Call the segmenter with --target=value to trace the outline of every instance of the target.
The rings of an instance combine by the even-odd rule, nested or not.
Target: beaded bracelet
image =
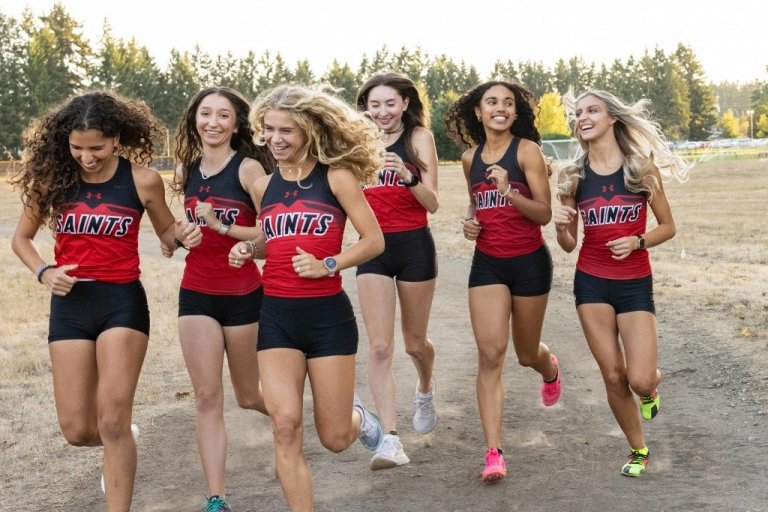
[[[56,268],[56,265],[55,265],[44,263],[36,270],[35,274],[38,281],[42,284],[42,277],[45,271],[46,271],[52,268]]]
[[[511,183],[508,183],[508,187],[506,191],[502,194],[500,194],[504,197],[508,197],[507,196],[511,190],[512,186]]]

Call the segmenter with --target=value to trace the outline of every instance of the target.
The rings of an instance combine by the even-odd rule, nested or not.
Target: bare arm
[[[384,251],[384,238],[378,222],[363,193],[358,180],[347,168],[333,168],[328,173],[331,189],[360,237],[358,241],[336,256],[339,271],[351,267],[356,266],[377,256]]]
[[[481,230],[481,226],[475,217],[476,211],[476,204],[475,197],[472,191],[472,187],[470,177],[471,165],[477,146],[465,150],[462,156],[462,164],[465,177],[469,201],[465,218],[462,222],[463,233],[466,239],[471,240],[477,240]]]
[[[435,213],[439,207],[438,192],[438,160],[433,134],[425,128],[417,127],[412,134],[412,144],[417,153],[417,155],[427,167],[421,172],[421,182],[410,189],[414,196],[425,209],[430,213]]]
[[[37,204],[33,202],[32,206],[25,205],[19,218],[11,243],[12,249],[26,267],[37,277],[38,271],[40,281],[55,295],[65,296],[77,281],[77,278],[68,275],[67,272],[78,267],[74,264],[67,264],[56,267],[52,266],[53,262],[48,262],[44,260],[37,246],[33,240],[41,226],[38,213]]]
[[[661,177],[659,171],[654,167],[650,172],[655,176],[659,187],[655,192],[652,200],[649,204],[657,221],[657,225],[654,229],[642,235],[645,239],[645,248],[648,248],[659,245],[674,237],[676,233],[676,228],[669,204],[663,189]],[[639,249],[639,238],[635,235],[631,235],[609,241],[607,245],[612,252],[612,258],[619,260],[626,258],[633,251]]]
[[[175,219],[166,202],[165,193],[165,186],[159,173],[146,167],[133,165],[133,174],[138,194],[146,210],[155,231],[162,243],[167,246],[174,246],[176,238],[183,242],[186,246],[191,247],[198,245],[202,239],[202,235],[198,226],[188,223],[186,219]]]
[[[573,251],[577,245],[578,215],[575,198],[572,196],[565,196],[561,198],[561,205],[555,210],[553,218],[555,225],[558,243],[562,249],[569,253]]]

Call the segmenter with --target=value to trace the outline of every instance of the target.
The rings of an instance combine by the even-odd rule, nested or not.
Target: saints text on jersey
[[[310,212],[294,212],[290,213],[281,213],[273,216],[269,215],[262,218],[262,228],[267,240],[280,237],[299,235],[314,235],[321,236],[327,233],[330,225],[334,217],[330,214]]]
[[[504,207],[509,206],[514,207],[514,205],[509,204],[506,196],[501,195],[498,189],[494,188],[475,193],[475,201],[477,210],[489,209],[499,207]],[[519,189],[513,188],[509,190],[515,193],[519,193]]]
[[[581,214],[584,226],[590,226],[632,222],[638,220],[643,203],[632,203],[634,204],[612,205],[606,205],[598,207],[582,209]]]
[[[83,214],[69,213],[65,215],[61,214],[57,215],[56,229],[57,233],[99,235],[121,237],[126,235],[134,219],[128,216],[97,214]]]

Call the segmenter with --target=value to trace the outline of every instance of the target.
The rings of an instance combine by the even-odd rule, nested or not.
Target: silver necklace
[[[216,169],[212,171],[208,172],[204,171],[203,164],[204,156],[201,160],[199,168],[201,176],[204,180],[206,180],[222,171],[232,159],[236,153],[236,151],[232,151],[226,160]]]

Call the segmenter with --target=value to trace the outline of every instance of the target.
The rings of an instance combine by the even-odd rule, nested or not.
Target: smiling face
[[[307,137],[305,133],[287,111],[279,109],[268,109],[264,116],[264,136],[266,145],[270,150],[273,156],[279,163],[288,164],[297,164],[302,155],[304,147],[307,141]]]
[[[485,128],[501,131],[508,131],[511,127],[516,117],[516,102],[514,92],[503,85],[494,85],[487,90],[483,95],[480,101],[480,105],[475,108],[475,114],[480,117],[481,122]]]
[[[408,99],[401,96],[396,89],[386,85],[380,85],[371,89],[367,97],[366,108],[377,126],[384,131],[390,131],[397,130],[402,127],[402,120],[403,112],[408,108]]]
[[[235,109],[231,102],[226,97],[216,94],[209,94],[200,102],[195,115],[196,128],[201,140],[204,145],[215,147],[223,145],[229,145],[233,135],[237,127],[237,117]]]
[[[615,122],[615,118],[609,114],[607,106],[604,101],[593,95],[587,95],[579,100],[576,106],[575,114],[576,118],[576,129],[578,137],[582,140],[587,142],[595,140],[605,135],[612,129]]]
[[[99,130],[94,129],[74,130],[69,134],[69,146],[71,154],[81,168],[81,176],[87,181],[97,182],[103,179],[108,179],[114,170],[113,164],[116,157],[114,153],[115,149],[119,143],[119,136],[107,137]]]

